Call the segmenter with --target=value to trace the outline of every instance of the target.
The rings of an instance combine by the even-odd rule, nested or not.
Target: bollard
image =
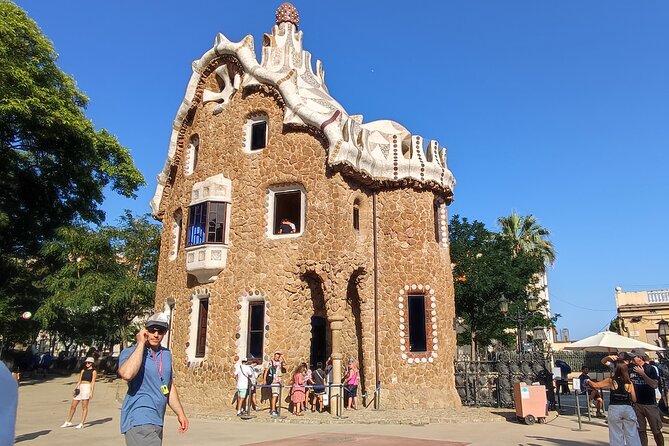
[[[579,431],[582,430],[582,425],[580,409],[580,405],[578,395],[576,395],[576,391],[573,392],[575,392],[576,400],[576,410],[579,428],[578,429]]]
[[[282,401],[282,389],[283,387],[280,381],[279,384],[279,390],[277,402],[277,417],[280,417],[281,415]]]

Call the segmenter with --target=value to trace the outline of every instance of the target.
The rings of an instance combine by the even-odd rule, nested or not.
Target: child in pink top
[[[303,365],[299,365],[293,373],[292,382],[291,396],[291,400],[293,404],[293,411],[294,415],[299,416],[303,416],[301,409],[302,405],[305,401],[306,382],[304,376],[305,369]]]

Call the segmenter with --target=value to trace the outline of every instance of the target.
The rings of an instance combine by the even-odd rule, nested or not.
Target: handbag
[[[74,392],[74,395],[75,397],[79,395],[80,394],[80,390],[79,388],[75,388],[73,394]]]

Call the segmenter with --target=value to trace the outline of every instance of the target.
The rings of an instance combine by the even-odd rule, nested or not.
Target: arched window
[[[181,242],[180,238],[181,234],[182,216],[182,211],[179,209],[173,213],[172,230],[172,236],[170,253],[169,258],[172,261],[177,258]]]
[[[188,149],[186,155],[186,175],[190,175],[194,173],[197,166],[199,149],[199,136],[196,134],[190,137]]]
[[[355,199],[353,206],[353,227],[355,231],[359,231],[360,227],[360,201],[359,199]]]

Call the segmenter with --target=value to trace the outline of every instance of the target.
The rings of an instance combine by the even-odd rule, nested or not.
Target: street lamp
[[[523,345],[523,338],[522,334],[524,325],[529,319],[533,317],[537,309],[537,298],[534,296],[527,296],[526,301],[526,308],[527,310],[520,308],[516,311],[511,313],[509,311],[509,301],[502,293],[502,295],[499,301],[499,307],[502,314],[516,323],[517,334],[518,338],[518,349],[519,353],[523,353],[524,350]],[[542,330],[543,339],[545,339],[545,335]]]

